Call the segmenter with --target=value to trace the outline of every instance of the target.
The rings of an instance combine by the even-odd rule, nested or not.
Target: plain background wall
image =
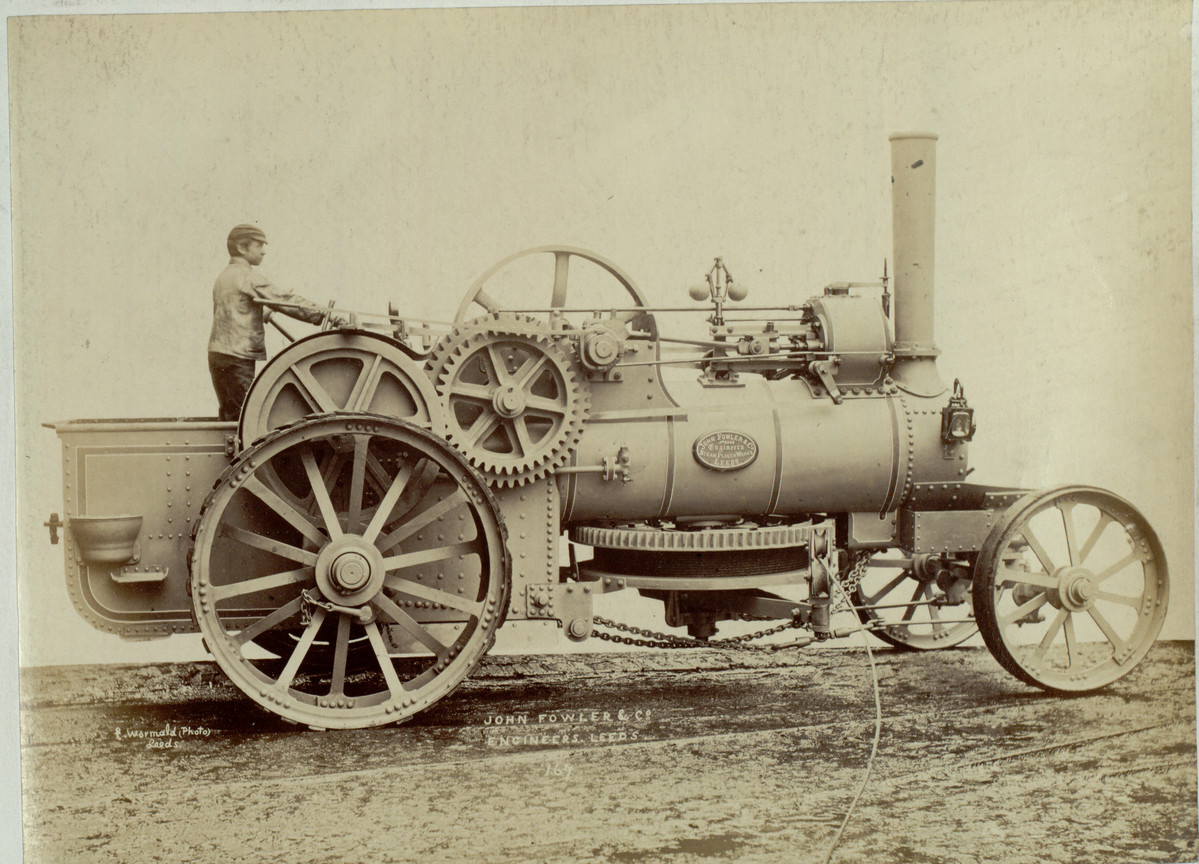
[[[1110,488],[1138,504],[1165,542],[1174,584],[1165,637],[1193,638],[1193,525],[1190,47],[1189,2],[870,3],[35,17],[9,19],[17,436],[17,551],[22,665],[200,657],[198,637],[131,645],[91,630],[70,606],[63,583],[62,546],[50,546],[42,522],[62,505],[58,439],[41,422],[79,417],[197,416],[216,413],[205,363],[213,279],[227,260],[223,238],[234,222],[257,221],[270,236],[267,273],[315,300],[383,312],[391,299],[412,315],[449,319],[467,286],[496,260],[527,246],[555,243],[593,248],[628,270],[653,302],[680,306],[717,254],[750,286],[752,304],[798,303],[831,281],[875,279],[890,251],[889,132],[918,130],[939,133],[936,331],[945,378],[960,377],[978,417],[973,480],[1039,486],[1076,480]],[[674,335],[702,337],[699,318]]]

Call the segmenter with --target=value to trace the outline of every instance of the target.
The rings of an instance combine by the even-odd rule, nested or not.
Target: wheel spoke
[[[566,252],[556,251],[555,256],[555,267],[554,280],[551,298],[550,307],[556,309],[563,308],[566,301],[570,254]]]
[[[535,446],[531,438],[528,430],[526,418],[522,416],[515,418],[512,422],[512,426],[515,431],[517,442],[521,450],[521,455],[527,457],[534,452]]]
[[[1097,592],[1096,598],[1128,606],[1134,609],[1139,609],[1143,602],[1143,598],[1139,596],[1129,596],[1101,590]]]
[[[1101,536],[1108,525],[1115,521],[1105,512],[1099,510],[1099,518],[1097,523],[1079,551],[1079,563],[1084,562]]]
[[[251,475],[243,484],[243,488],[252,494],[307,538],[322,547],[329,539],[310,520],[307,514],[300,510],[271,490],[255,476]]]
[[[354,438],[354,450],[349,497],[349,504],[347,516],[347,532],[353,534],[357,532],[361,520],[365,479],[370,440],[367,435],[359,435]]]
[[[328,488],[317,466],[310,446],[306,443],[299,452],[316,502],[323,518],[330,538],[336,540],[342,536],[342,531],[337,513],[331,500]]]
[[[501,308],[501,304],[488,293],[480,289],[474,295],[473,300],[489,312],[493,312]]]
[[[240,647],[300,612],[303,605],[303,599],[298,597],[251,625],[238,632],[234,638],[235,644]]]
[[[281,690],[286,690],[293,681],[319,630],[327,614],[326,610],[317,607],[314,611],[311,620],[301,636],[284,669],[275,683],[275,687]]]
[[[1040,642],[1035,650],[1032,654],[1032,659],[1038,664],[1043,660],[1050,646],[1054,640],[1058,632],[1070,617],[1070,612],[1065,609],[1060,609],[1048,628]]]
[[[1022,618],[1033,613],[1048,602],[1049,598],[1047,594],[1040,594],[1021,605],[1004,616],[998,618],[998,623],[1001,629],[1005,629],[1012,624]]]
[[[909,604],[903,613],[898,623],[900,625],[906,625],[910,624],[917,608],[916,604],[924,593],[924,587],[923,583],[917,582],[915,591],[907,604]]]
[[[1021,536],[1025,539],[1046,572],[1051,573],[1056,569],[1050,557],[1040,542],[1033,533],[1030,526],[1026,524],[1022,529]]]
[[[468,501],[467,497],[461,489],[456,489],[453,493],[416,515],[411,517],[375,544],[381,552],[386,553],[405,540],[440,517],[447,514]]]
[[[414,551],[385,558],[383,562],[386,571],[400,570],[468,554],[474,551],[474,542],[466,542],[452,545]]]
[[[397,575],[386,576],[384,583],[384,587],[397,593],[404,594],[425,601],[442,605],[465,612],[475,618],[480,616],[482,608],[482,603],[454,594],[405,579]]]
[[[1059,586],[1059,580],[1046,573],[1033,573],[1028,571],[1009,568],[999,568],[996,574],[995,585],[1001,587],[1010,583],[1024,584],[1055,591]]]
[[[448,393],[449,396],[462,397],[479,400],[491,405],[492,399],[492,388],[484,385],[461,381],[455,381],[449,386]]]
[[[1078,566],[1081,562],[1075,535],[1075,528],[1073,518],[1073,512],[1075,505],[1071,502],[1060,501],[1056,506],[1061,514],[1065,535],[1070,566]]]
[[[501,353],[500,347],[495,343],[488,343],[486,346],[486,353],[491,365],[494,376],[493,383],[500,385],[507,383],[511,377]]]
[[[1100,584],[1109,578],[1130,565],[1140,560],[1139,556],[1134,550],[1128,556],[1113,564],[1100,573],[1096,574],[1095,579],[1095,584]]]
[[[484,411],[466,431],[466,439],[464,443],[469,447],[477,446],[479,442],[486,439],[494,430],[499,425],[500,419],[499,415],[491,411]]]
[[[314,578],[314,567],[308,566],[224,585],[212,585],[212,596],[213,602],[219,602],[233,597],[237,597],[296,584],[302,584]]]
[[[413,467],[404,464],[391,482],[378,507],[375,514],[367,528],[363,531],[362,536],[367,542],[373,542],[389,519],[391,511],[413,475]]]
[[[425,627],[397,605],[385,595],[381,593],[375,596],[371,602],[385,615],[397,624],[432,652],[439,657],[449,648],[440,643]]]
[[[529,356],[512,376],[514,386],[523,391],[527,392],[539,374],[549,361],[548,355],[542,354]]]
[[[321,384],[315,379],[307,365],[296,363],[290,370],[299,384],[302,395],[308,400],[311,406],[321,412],[330,413],[338,411],[340,408]]]
[[[1092,619],[1112,645],[1116,653],[1123,652],[1128,645],[1116,632],[1109,622],[1096,607],[1092,605],[1087,611]]]
[[[932,626],[933,632],[937,634],[946,632],[947,628],[940,622],[940,613],[934,605],[926,606]],[[926,585],[924,595],[930,601],[936,599],[930,587],[932,586]]]
[[[565,416],[567,412],[567,407],[563,402],[545,397],[537,397],[529,396],[526,401],[526,410],[530,411],[541,412],[553,415],[557,417]]]
[[[220,525],[220,535],[252,547],[257,548],[310,567],[315,565],[317,558],[315,553],[230,525]]]
[[[389,691],[395,699],[403,692],[403,687],[396,674],[395,669],[387,650],[377,624],[373,622],[365,626],[366,633],[386,682]]]
[[[349,615],[340,613],[335,641],[332,671],[332,678],[329,695],[334,696],[344,695],[345,676],[349,649],[349,638],[351,623]]]
[[[867,595],[862,591],[862,599],[866,601],[866,605],[871,605],[876,603],[879,599],[883,598],[908,578],[907,572],[901,572],[878,591],[872,595]],[[861,586],[859,584],[859,591]]]
[[[364,365],[347,400],[346,410],[364,412],[368,411],[381,380],[381,373],[382,355],[375,354],[371,362]]]
[[[1072,614],[1065,619],[1063,632],[1067,655],[1067,669],[1072,668],[1074,664],[1077,641],[1075,634]]]

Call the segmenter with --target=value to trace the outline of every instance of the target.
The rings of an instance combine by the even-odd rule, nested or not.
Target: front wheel
[[[972,585],[974,608],[985,643],[1002,666],[1022,681],[1054,692],[1079,693],[1100,689],[1129,673],[1146,654],[1159,633],[1166,614],[1169,587],[1166,560],[1160,541],[1143,516],[1130,503],[1107,491],[1091,487],[1067,486],[1030,494],[1013,505],[992,530],[979,554]]]

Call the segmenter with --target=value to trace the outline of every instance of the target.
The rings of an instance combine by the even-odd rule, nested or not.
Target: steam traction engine
[[[979,632],[1001,665],[1025,682],[1065,693],[1098,689],[1127,673],[1147,652],[1163,624],[1168,592],[1166,561],[1155,532],[1128,502],[1104,490],[1074,485],[1036,492],[971,485],[967,457],[976,422],[959,383],[947,387],[937,371],[933,332],[934,136],[892,136],[894,277],[872,285],[838,284],[800,305],[729,311],[746,294],[719,258],[692,297],[710,302],[706,339],[668,339],[647,299],[619,267],[582,249],[545,247],[503,260],[471,287],[445,335],[395,313],[295,340],[261,369],[236,425],[208,420],[82,421],[54,424],[63,441],[65,502],[66,554],[69,594],[90,624],[129,638],[199,631],[218,664],[248,697],[286,720],[333,729],[401,722],[449,693],[480,662],[505,619],[555,620],[573,641],[599,634],[593,604],[598,595],[631,590],[663,602],[667,625],[687,628],[689,637],[658,635],[659,644],[709,644],[723,622],[752,619],[796,646],[847,633],[846,609],[885,642],[918,650],[952,646]],[[628,297],[615,307],[579,310],[568,303],[572,261],[599,267]],[[529,285],[515,303],[500,300],[491,277],[525,255],[553,262],[547,297]],[[559,563],[564,534],[571,564]]]

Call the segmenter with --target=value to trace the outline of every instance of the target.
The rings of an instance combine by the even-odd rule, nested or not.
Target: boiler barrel
[[[575,466],[595,466],[627,446],[631,481],[606,480],[598,473],[579,472],[559,474],[564,522],[590,522],[744,514],[794,515],[815,512],[886,512],[896,508],[913,479],[951,479],[959,464],[940,464],[939,404],[905,394],[847,396],[841,404],[813,396],[806,382],[797,380],[769,381],[746,374],[743,387],[705,388],[695,381],[670,382],[669,389],[681,408],[676,416],[622,419],[620,414],[592,417],[575,453]]]

